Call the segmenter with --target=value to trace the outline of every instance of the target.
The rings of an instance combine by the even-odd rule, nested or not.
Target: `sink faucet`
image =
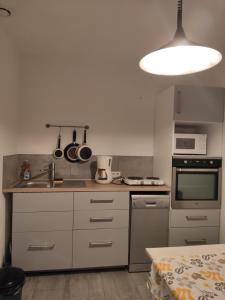
[[[55,179],[55,163],[53,162],[52,161],[49,165],[48,171],[49,175],[49,180],[53,182]]]
[[[48,174],[49,181],[53,183],[55,179],[55,163],[53,162],[51,162],[48,167],[47,169],[44,169],[40,171],[43,172],[34,176],[29,180],[32,180],[37,179],[47,174]]]

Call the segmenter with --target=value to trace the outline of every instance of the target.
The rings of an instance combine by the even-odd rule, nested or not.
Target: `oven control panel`
[[[199,159],[193,158],[195,159],[187,158],[173,158],[172,162],[172,166],[174,167],[191,168],[218,168],[222,167],[222,159],[218,158],[219,159],[209,159],[211,158],[203,159]]]

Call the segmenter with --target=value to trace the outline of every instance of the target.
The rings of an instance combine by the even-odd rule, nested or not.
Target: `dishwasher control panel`
[[[131,194],[132,208],[134,209],[153,208],[169,208],[170,204],[170,199],[169,195],[150,195],[152,194],[146,195],[138,195],[133,194],[132,196]]]

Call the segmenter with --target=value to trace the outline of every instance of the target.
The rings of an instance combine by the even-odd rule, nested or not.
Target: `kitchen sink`
[[[54,187],[57,188],[57,187],[62,188],[71,188],[76,187],[74,188],[78,187],[77,188],[81,187],[85,187],[85,185],[86,185],[84,180],[74,180],[66,179],[68,180],[65,180],[61,183],[55,183]]]
[[[16,185],[17,188],[50,188],[50,182],[48,181],[29,181],[27,182],[22,182]]]
[[[18,188],[74,188],[85,187],[85,181],[83,180],[68,180],[70,179],[58,182],[56,181],[53,183],[49,181],[40,181],[36,180],[25,182],[20,183],[15,186]]]

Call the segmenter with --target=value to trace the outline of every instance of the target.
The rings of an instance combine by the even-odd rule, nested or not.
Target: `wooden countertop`
[[[55,187],[51,188],[45,187],[46,188],[35,187],[31,187],[19,188],[15,187],[3,188],[3,193],[38,193],[59,192],[133,192],[131,191],[140,192],[144,191],[151,192],[170,192],[170,187],[166,185],[160,186],[131,186],[124,184],[99,184],[97,183],[93,180],[86,180],[85,182],[85,186],[83,187]]]

